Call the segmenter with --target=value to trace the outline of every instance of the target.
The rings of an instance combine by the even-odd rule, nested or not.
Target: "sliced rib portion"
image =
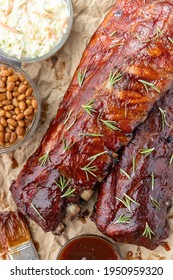
[[[173,98],[173,91],[169,91],[162,101],[159,101],[144,124],[140,125],[136,131],[135,137],[128,146],[124,149],[119,162],[108,177],[105,183],[102,184],[98,200],[96,204],[95,211],[93,218],[99,229],[114,240],[127,243],[140,245],[150,249],[155,249],[169,234],[169,227],[166,219],[168,211],[171,206],[173,190]]]
[[[128,0],[122,1],[118,0],[92,38],[85,52],[57,113],[40,145],[36,151],[29,159],[15,182],[11,186],[12,194],[19,210],[31,217],[46,231],[55,230],[58,224],[64,216],[66,205],[70,203],[78,203],[81,192],[87,189],[91,189],[107,175],[117,151],[123,146],[127,145],[133,136],[132,132],[138,125],[144,121],[155,102],[161,98],[170,87],[173,79],[173,45],[171,39],[173,35],[172,29],[173,9],[173,1],[146,1],[140,0],[132,2]]]

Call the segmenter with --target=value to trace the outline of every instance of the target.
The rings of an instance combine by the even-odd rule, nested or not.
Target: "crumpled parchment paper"
[[[22,68],[27,72],[37,85],[42,99],[42,114],[38,129],[25,145],[20,148],[13,153],[9,154],[0,155],[0,210],[17,210],[9,190],[12,180],[15,180],[27,159],[38,146],[49,125],[50,122],[56,112],[60,102],[70,82],[75,70],[78,65],[84,50],[92,35],[100,24],[111,7],[116,0],[73,0],[74,16],[74,21],[72,31],[70,36],[63,48],[54,56],[42,62],[32,64],[22,65]],[[94,223],[87,217],[85,220],[77,218],[72,221],[67,220],[65,232],[60,236],[55,236],[51,233],[44,233],[40,227],[33,221],[29,221],[31,232],[41,260],[52,260],[56,259],[59,251],[66,241],[78,235],[87,233],[102,235],[97,229]],[[115,243],[122,255],[123,259],[166,259],[173,260],[173,207],[168,216],[171,230],[170,237],[166,241],[172,249],[167,252],[164,246],[160,246],[155,251],[150,251],[142,247],[125,244]],[[87,205],[83,206],[87,209],[91,212],[97,195],[95,194]]]

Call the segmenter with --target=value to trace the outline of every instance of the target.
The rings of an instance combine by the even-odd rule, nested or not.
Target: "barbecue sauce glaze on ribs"
[[[125,147],[120,157],[120,161],[114,168],[100,188],[98,200],[95,206],[95,212],[92,218],[95,222],[100,230],[113,239],[117,241],[144,246],[150,249],[155,249],[163,240],[169,236],[169,227],[166,219],[169,210],[172,204],[173,182],[173,90],[170,90],[166,96],[160,101],[156,105],[145,122],[137,128],[135,137],[127,147]]]
[[[46,231],[54,231],[65,215],[66,206],[71,203],[78,203],[83,190],[92,189],[97,182],[101,182],[107,175],[114,161],[114,157],[121,147],[126,146],[133,137],[133,131],[140,123],[144,122],[153,106],[167,91],[171,85],[173,77],[173,48],[172,39],[173,1],[145,1],[117,0],[105,19],[91,39],[89,44],[84,53],[70,85],[58,110],[56,117],[51,123],[48,130],[35,153],[30,157],[20,173],[17,179],[11,186],[12,195],[20,211],[34,220]]]

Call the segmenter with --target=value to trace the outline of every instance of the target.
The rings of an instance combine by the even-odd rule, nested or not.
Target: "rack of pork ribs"
[[[96,185],[100,187],[98,200],[92,217],[100,231],[117,241],[138,244],[154,250],[169,233],[169,229],[166,218],[171,202],[173,186],[173,137],[173,100],[171,88],[173,79],[173,33],[172,29],[173,15],[173,1],[129,0],[117,0],[112,8],[92,38],[83,55],[80,63],[55,117],[36,151],[27,161],[16,181],[12,183],[11,188],[12,195],[20,211],[35,221],[46,231],[59,232],[62,228],[62,222],[66,214],[73,215],[80,209],[78,205],[81,199],[87,200],[92,194]]]

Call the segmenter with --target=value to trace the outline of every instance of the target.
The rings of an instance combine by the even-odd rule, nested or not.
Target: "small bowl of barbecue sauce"
[[[95,235],[80,235],[68,241],[61,249],[57,259],[60,260],[121,260],[120,254],[119,253],[115,245],[111,242],[105,238]]]

